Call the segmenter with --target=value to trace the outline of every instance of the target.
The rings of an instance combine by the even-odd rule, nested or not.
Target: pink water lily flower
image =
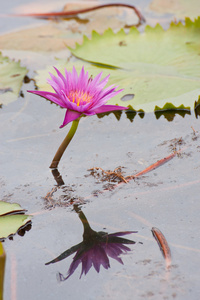
[[[51,78],[46,81],[51,85],[55,92],[55,93],[44,91],[27,91],[43,97],[57,104],[63,108],[67,109],[63,123],[60,127],[61,128],[68,124],[68,123],[77,119],[83,114],[88,116],[101,113],[118,110],[124,110],[129,108],[115,105],[105,105],[109,99],[121,92],[122,90],[116,91],[117,86],[113,85],[103,89],[107,83],[110,75],[101,80],[102,72],[98,74],[95,78],[89,78],[88,72],[85,72],[83,66],[81,71],[79,77],[74,66],[72,72],[65,70],[65,77],[56,67],[55,69],[57,73],[58,77],[57,77],[50,73]]]

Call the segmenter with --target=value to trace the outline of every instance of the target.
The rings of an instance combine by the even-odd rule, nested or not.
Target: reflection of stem
[[[87,239],[88,236],[91,236],[92,232],[93,234],[95,233],[96,235],[96,232],[91,228],[87,219],[83,212],[79,209],[77,205],[74,205],[74,209],[76,212],[77,213],[78,213],[80,219],[83,225],[84,229],[83,238],[86,239]]]
[[[57,183],[58,186],[61,186],[65,184],[62,178],[62,177],[59,172],[58,169],[52,169],[52,174]]]
[[[75,133],[78,127],[79,119],[73,121],[70,129],[67,135],[58,149],[54,157],[50,166],[51,167],[49,168],[56,169],[63,154],[69,144]]]

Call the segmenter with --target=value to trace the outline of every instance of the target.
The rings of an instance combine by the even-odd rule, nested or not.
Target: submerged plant
[[[136,231],[132,231],[118,232],[110,234],[106,232],[97,232],[92,229],[89,224],[85,216],[82,211],[76,210],[82,223],[84,228],[83,241],[67,250],[50,262],[46,263],[46,265],[60,261],[66,258],[72,254],[76,253],[70,266],[66,278],[59,272],[59,280],[63,281],[69,278],[74,272],[82,262],[82,269],[80,277],[81,279],[82,273],[86,275],[91,268],[93,266],[99,274],[101,264],[105,269],[110,268],[109,256],[110,257],[116,260],[123,265],[123,262],[119,255],[124,254],[132,250],[128,247],[123,244],[135,244],[134,241],[119,237],[132,233],[136,233]]]
[[[83,115],[89,116],[97,114],[102,113],[119,110],[123,110],[128,109],[128,107],[113,105],[105,105],[109,99],[121,92],[122,90],[116,91],[117,86],[112,85],[104,89],[104,88],[108,81],[110,75],[101,80],[102,72],[97,75],[94,79],[91,76],[90,79],[87,71],[86,73],[83,66],[79,76],[74,66],[72,72],[65,70],[65,77],[56,67],[55,69],[57,73],[58,77],[57,77],[50,73],[51,79],[47,79],[47,82],[51,85],[55,92],[55,93],[50,92],[46,91],[27,91],[43,97],[57,104],[63,108],[67,109],[63,123],[60,127],[61,128],[68,124],[68,123],[73,122],[70,130],[68,134],[59,148],[51,164],[50,168],[57,168],[59,162],[61,157],[74,135],[77,129],[80,118]]]

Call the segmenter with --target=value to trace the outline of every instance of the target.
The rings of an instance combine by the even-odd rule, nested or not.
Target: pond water
[[[199,122],[193,111],[183,117],[178,114],[161,116],[157,119],[154,114],[136,115],[123,112],[118,120],[119,114],[82,118],[76,134],[62,158],[58,169],[63,181],[63,185],[58,185],[49,167],[55,152],[67,133],[68,127],[58,129],[65,115],[63,110],[43,99],[27,93],[27,89],[35,89],[32,81],[22,87],[23,97],[9,105],[2,108],[0,112],[1,143],[0,158],[1,171],[0,180],[0,199],[12,203],[17,202],[33,216],[31,225],[22,237],[17,233],[12,240],[8,239],[3,243],[6,253],[6,265],[4,285],[4,299],[16,300],[21,299],[84,299],[198,299],[200,294],[199,279],[200,242],[199,231],[199,173],[200,169]],[[80,278],[81,270],[80,265],[68,280],[61,282],[57,279],[58,272],[66,276],[74,255],[54,264],[44,265],[71,247],[82,242],[83,226],[77,212],[77,205],[85,215],[92,229],[98,232],[103,231],[109,233],[131,231],[138,231],[123,237],[136,242],[127,246],[131,249],[125,255],[121,255],[122,265],[116,259],[110,258],[110,268],[105,269],[101,266],[99,273],[92,267],[87,274]],[[95,176],[87,169],[99,167],[105,170],[113,170],[120,166],[125,176],[132,175],[142,170],[178,149],[182,149],[181,153],[162,166],[136,179],[109,190],[104,189],[115,183],[102,179],[101,171]],[[171,250],[172,258],[171,267],[167,269],[164,259],[151,231],[152,227],[160,229],[165,236]],[[19,24],[19,27],[45,21],[28,19]],[[141,7],[145,16],[145,7],[149,1],[141,1]],[[6,21],[5,32],[15,27]],[[5,1],[3,13],[10,11]],[[16,1],[16,7],[28,2]],[[57,11],[61,3],[58,2]],[[43,2],[46,6],[48,1]]]

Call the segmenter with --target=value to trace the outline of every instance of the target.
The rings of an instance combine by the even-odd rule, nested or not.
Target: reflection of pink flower
[[[83,114],[87,116],[111,111],[128,109],[129,108],[115,105],[105,105],[109,99],[121,92],[122,90],[114,91],[118,87],[110,86],[103,90],[108,81],[109,75],[100,81],[102,74],[102,72],[95,77],[94,79],[88,78],[88,72],[85,73],[83,66],[79,76],[74,66],[71,74],[65,69],[65,76],[62,75],[59,70],[55,68],[57,73],[58,77],[57,77],[50,73],[51,79],[46,80],[52,87],[55,91],[55,93],[43,91],[27,91],[46,98],[62,107],[67,109],[63,123],[60,127],[63,127],[70,122],[77,119]]]
[[[126,253],[132,250],[123,244],[134,244],[135,242],[130,240],[118,237],[120,236],[132,233],[132,231],[128,232],[121,232],[109,234],[102,232],[93,232],[94,236],[90,235],[90,241],[83,241],[80,246],[77,250],[69,269],[66,277],[59,273],[60,280],[65,280],[69,278],[74,272],[76,270],[80,263],[82,263],[82,269],[80,277],[81,277],[83,273],[86,275],[92,266],[93,266],[99,274],[101,264],[105,269],[110,268],[109,257],[110,257],[116,260],[120,263],[123,264],[122,260],[119,256]]]
[[[121,237],[119,237],[127,234],[136,233],[135,231],[116,232],[116,233],[109,234],[105,232],[97,232],[92,229],[89,224],[85,216],[82,211],[78,211],[79,217],[84,225],[83,241],[67,250],[60,255],[56,258],[46,264],[46,265],[60,261],[66,258],[72,254],[76,253],[70,266],[66,277],[59,273],[59,279],[62,281],[68,279],[82,262],[82,269],[80,277],[84,274],[86,275],[92,266],[93,266],[98,273],[101,265],[106,269],[110,268],[109,257],[110,257],[116,260],[123,265],[123,262],[119,255],[124,254],[132,250],[128,247],[123,244],[135,244],[135,242]]]

